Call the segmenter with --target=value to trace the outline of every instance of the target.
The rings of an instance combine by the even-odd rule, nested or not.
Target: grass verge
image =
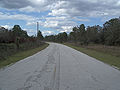
[[[39,47],[25,51],[22,51],[17,53],[13,55],[8,57],[6,60],[1,60],[0,63],[0,68],[1,68],[12,63],[14,63],[25,58],[34,54],[46,48],[49,44],[45,43],[45,44]]]
[[[92,57],[96,58],[96,59],[101,61],[112,66],[118,67],[116,68],[120,70],[120,57],[114,56],[110,54],[102,52],[101,52],[94,50],[85,48],[78,46],[73,45],[69,43],[65,43],[64,45],[66,45],[77,50],[86,54]]]

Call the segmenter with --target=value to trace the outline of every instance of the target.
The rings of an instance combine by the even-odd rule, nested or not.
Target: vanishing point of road
[[[55,43],[50,43],[50,45],[45,49],[34,55],[20,61],[14,64],[4,68],[0,70],[0,90],[120,90],[120,71],[112,67],[82,53],[64,45],[59,44]]]

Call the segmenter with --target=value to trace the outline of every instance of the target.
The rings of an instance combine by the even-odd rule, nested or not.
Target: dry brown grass
[[[110,46],[100,45],[92,44],[88,46],[84,46],[85,48],[90,49],[101,52],[109,54],[115,56],[120,57],[120,47],[116,46]]]
[[[83,46],[77,45],[73,43],[66,43],[64,44],[75,49],[88,55],[97,59],[98,60],[99,60],[112,66],[114,66],[118,68],[120,71],[120,47],[113,46],[109,46],[99,45],[92,44],[88,46]]]

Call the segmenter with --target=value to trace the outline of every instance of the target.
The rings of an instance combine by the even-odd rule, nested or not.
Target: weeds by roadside
[[[107,46],[103,48],[103,46],[97,45],[93,46],[95,45],[87,46],[81,46],[69,43],[65,43],[65,45],[66,45],[77,50],[86,54],[99,60],[112,66],[116,67],[120,69],[120,52],[119,54],[120,51],[117,49],[120,49],[118,46],[118,48],[116,47]]]

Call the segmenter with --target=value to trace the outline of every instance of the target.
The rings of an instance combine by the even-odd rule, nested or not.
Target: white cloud
[[[115,15],[119,15],[120,13],[118,14],[119,13],[114,14],[114,13],[110,13],[111,9],[113,12],[118,11],[120,11],[120,0],[18,0],[20,1],[16,0],[1,0],[0,2],[0,6],[4,8],[11,9],[19,9],[20,11],[31,12],[38,12],[50,10],[52,12],[48,14],[50,15],[54,15],[52,16],[61,15],[78,16],[89,17],[100,16],[104,16],[103,14],[101,15],[101,13],[105,13],[106,16],[106,12],[108,16]]]
[[[49,11],[48,16],[44,16],[44,20],[42,21],[41,22],[39,18],[28,15],[23,14],[19,14],[1,13],[0,11],[0,20],[10,19],[15,20],[23,20],[27,22],[26,25],[36,25],[36,22],[39,21],[40,25],[44,27],[51,28],[58,31],[62,32],[66,31],[67,32],[71,31],[71,28],[78,24],[74,21],[83,22],[90,22],[89,18],[91,17],[95,17],[97,18],[102,17],[103,19],[106,17],[112,17],[117,16],[117,18],[120,14],[120,0],[19,0],[1,0],[0,3],[0,7],[10,9],[14,9],[18,10],[22,12],[36,12],[40,13],[44,11]],[[50,31],[46,31],[46,33],[50,33]],[[43,33],[45,33],[44,31]]]
[[[23,30],[27,31],[27,32],[29,36],[36,35],[37,33],[37,31],[36,30],[24,28]]]
[[[47,0],[27,0],[36,5],[40,5],[40,6],[45,4]]]
[[[53,29],[59,31],[59,32],[64,31],[70,32],[72,27],[77,25],[77,23],[71,20],[70,17],[62,16],[57,16],[55,17],[47,17],[45,22],[44,23],[44,27],[48,27]]]
[[[10,19],[14,20],[18,20],[31,21],[32,21],[39,19],[28,15],[22,14],[15,14],[11,15],[10,13],[4,13],[0,12],[0,20],[5,20],[6,18],[6,20]]]
[[[34,17],[29,15],[21,14],[16,14],[4,13],[0,12],[0,20],[22,20],[26,22],[26,25],[35,25],[38,20],[42,26],[42,22],[39,21],[39,18]]]
[[[52,31],[42,31],[42,34],[45,35],[50,35],[56,33]]]
[[[71,32],[73,27],[74,26],[63,26],[60,28],[64,29],[59,32]]]
[[[120,0],[116,3],[116,6],[120,6]]]
[[[34,22],[27,22],[26,26],[27,25],[29,26],[36,25],[36,22],[32,21]]]
[[[61,1],[57,0],[59,1],[55,2],[52,4],[48,6],[51,10],[57,9],[64,8],[68,5],[68,2],[66,1]]]
[[[36,9],[30,6],[28,6],[26,7],[18,9],[23,12],[23,11],[28,12],[36,12]]]
[[[39,25],[43,26],[44,24],[45,23],[39,20],[35,20],[33,21],[28,21],[26,25],[29,26],[33,26],[37,24],[38,21]]]
[[[68,15],[72,17],[74,16],[75,18],[75,16],[88,17],[102,17],[107,15],[108,16],[115,15],[119,15],[120,13],[115,13],[115,14],[113,13],[120,10],[119,0],[108,0],[110,1],[104,0],[83,0],[85,1],[81,0],[66,0],[62,1],[58,1],[60,2],[58,3],[57,2],[55,6],[55,2],[53,6],[51,5],[52,7],[52,9],[51,13],[48,14],[53,16],[64,15]],[[63,5],[59,4],[61,2]],[[64,4],[65,2],[66,4],[65,6]],[[109,12],[113,11],[112,12],[112,13]],[[54,5],[54,9],[53,7]]]
[[[3,27],[7,29],[11,29],[13,27],[9,25],[0,25]]]
[[[79,21],[89,22],[91,20],[87,19],[81,19],[80,17],[76,18],[78,17],[74,17],[71,19]]]
[[[52,12],[47,15],[58,16],[61,15],[59,16],[63,15],[67,15],[66,10],[67,9],[54,9],[56,10],[52,10]]]
[[[62,21],[68,18],[64,16],[57,16],[55,17],[46,17],[45,19],[49,21],[50,20],[61,20],[59,21],[63,20]]]
[[[58,21],[45,21],[44,27],[57,27],[58,25]]]

